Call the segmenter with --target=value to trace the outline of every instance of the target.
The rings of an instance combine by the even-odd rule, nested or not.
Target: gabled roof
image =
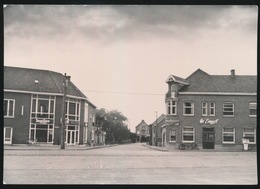
[[[4,66],[4,90],[13,90],[31,92],[39,92],[48,93],[63,94],[64,87],[63,86],[63,74],[47,70],[34,69],[28,68],[12,67],[8,66]],[[89,102],[86,96],[70,81],[69,85],[67,89],[67,94],[73,96],[81,98],[86,100]],[[35,80],[38,80],[38,85],[35,84]],[[92,103],[91,104],[94,106]]]
[[[184,79],[177,76],[171,75],[167,78],[166,83],[173,82],[175,82],[183,85],[187,85],[190,83],[186,82],[188,81]]]
[[[186,79],[189,83],[189,86],[185,86],[180,89],[180,92],[230,92],[251,93],[256,93],[257,91],[257,76],[249,75],[234,75],[236,76],[232,77],[229,75],[210,75],[200,69],[198,69]]]
[[[139,127],[140,125],[145,124],[147,127],[148,125],[143,119],[135,128]]]
[[[161,114],[152,124],[153,126],[157,126],[155,125],[158,124],[165,119],[165,115],[163,114]]]

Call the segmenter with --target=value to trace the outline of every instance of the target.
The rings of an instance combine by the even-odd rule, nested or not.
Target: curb
[[[161,151],[168,151],[170,150],[158,147],[153,146],[143,145],[143,146],[148,148],[151,149]]]
[[[35,147],[31,148],[26,146],[20,146],[22,147],[4,148],[4,150],[54,150],[58,151],[63,150],[58,147],[60,146],[43,146]],[[78,147],[72,148],[74,147],[69,148],[65,148],[64,151],[77,150],[90,150],[94,149],[103,148],[116,146],[118,145],[104,145],[106,146],[101,146],[85,147]],[[53,148],[54,147],[56,148]]]

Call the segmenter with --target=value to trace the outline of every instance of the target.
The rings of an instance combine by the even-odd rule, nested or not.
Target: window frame
[[[208,102],[202,102],[202,116],[207,116],[208,114]],[[205,109],[205,114],[204,112]]]
[[[233,127],[223,127],[222,130],[222,143],[225,144],[235,144],[235,135],[236,137],[235,132],[235,128]],[[233,141],[224,141],[224,138],[225,134],[232,134],[233,136]],[[231,132],[227,131],[223,131],[226,129],[233,129],[233,131]]]
[[[257,102],[250,102],[249,104],[249,117],[257,117]],[[252,115],[250,110],[255,110],[256,114],[254,115],[253,113]],[[255,108],[250,108],[250,105],[255,105]]]
[[[223,102],[222,113],[224,117],[234,117],[235,113],[235,103],[233,102],[228,101],[230,102]],[[223,109],[227,108],[231,108],[230,107],[226,107],[224,106],[229,104],[232,104],[232,111],[227,111]],[[226,114],[223,114],[227,112],[231,112],[234,114],[230,115],[224,115]]]
[[[81,104],[80,100],[68,98],[67,100],[66,98],[66,105],[65,112],[66,110],[65,117],[65,118],[73,121],[80,121],[80,108]],[[75,105],[74,112],[72,113],[70,113],[70,104],[73,105],[71,104]]]
[[[195,112],[194,114],[194,109],[195,103],[191,101],[184,101],[183,104],[183,116],[194,116]],[[191,114],[187,114],[185,113],[186,111],[184,110],[188,108],[191,108]],[[186,106],[185,103],[191,103],[191,107]]]
[[[246,127],[244,128],[243,129],[243,138],[245,138],[245,135],[248,134],[253,134],[254,138],[254,142],[250,142],[249,140],[249,144],[256,144],[256,129],[252,127]],[[251,132],[245,131],[245,129],[252,129],[255,131]]]
[[[5,101],[7,101],[7,112],[6,113],[8,114],[5,115],[5,107],[4,109],[4,113],[3,111],[4,115],[4,118],[14,118],[15,110],[15,99],[4,99],[4,104],[5,106]],[[13,106],[12,115],[9,115],[10,111],[10,101],[14,102],[13,103]]]
[[[182,142],[185,143],[191,143],[195,142],[195,128],[191,126],[184,126],[182,129]],[[193,139],[192,141],[184,140],[184,134],[186,133],[192,133]],[[184,131],[185,127],[186,128],[192,129],[192,131]]]
[[[176,100],[170,99],[172,100],[167,100],[166,105],[167,103],[167,115],[177,115],[177,100]],[[172,111],[175,110],[174,112]],[[173,103],[174,101],[174,105]]]
[[[209,116],[215,116],[215,111],[216,103],[214,102],[209,102]],[[211,109],[213,109],[214,113],[212,115],[211,113]],[[214,104],[213,105],[213,106],[210,105]]]
[[[169,142],[176,142],[177,134],[176,136],[177,131],[176,128],[168,130],[170,131],[169,134]],[[175,136],[175,140],[172,140],[171,136]],[[175,135],[172,135],[172,131],[176,132],[175,133]]]

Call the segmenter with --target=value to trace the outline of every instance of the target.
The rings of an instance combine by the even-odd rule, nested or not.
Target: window
[[[184,102],[183,105],[183,115],[189,116],[193,116],[194,114],[194,103],[192,102]]]
[[[95,126],[95,116],[96,115],[92,114],[92,126]]]
[[[223,105],[223,116],[234,116],[234,103],[232,102],[224,102]]]
[[[88,120],[88,105],[89,104],[85,103],[85,107],[84,111],[85,109],[84,114],[84,122],[86,122],[87,124]]]
[[[79,121],[80,109],[79,111],[80,101],[78,100],[72,99],[68,99],[66,102],[66,118],[70,119],[68,120]]]
[[[215,102],[210,102],[210,116],[215,116]]]
[[[167,114],[176,115],[177,113],[177,104],[175,100],[169,100],[167,103]]]
[[[170,132],[170,142],[176,142],[176,129],[171,129]]]
[[[182,138],[183,140],[181,141],[186,142],[194,142],[194,128],[192,127],[184,127],[182,131]]]
[[[207,116],[207,109],[208,103],[207,102],[203,102],[202,105],[202,116]]]
[[[257,115],[257,103],[255,102],[253,103],[249,103],[249,116],[252,117],[256,117]]]
[[[243,138],[249,139],[249,143],[254,144],[256,143],[256,130],[253,128],[244,128],[243,133]]]
[[[223,128],[223,143],[235,143],[235,128]]]
[[[15,100],[8,99],[4,99],[4,117],[14,117]]]
[[[215,102],[202,102],[202,116],[215,116]],[[209,106],[209,113],[208,110],[208,104]]]
[[[54,96],[42,95],[32,95],[32,100],[31,113],[31,117],[36,118],[44,118],[53,119],[54,115],[55,103],[55,98]]]

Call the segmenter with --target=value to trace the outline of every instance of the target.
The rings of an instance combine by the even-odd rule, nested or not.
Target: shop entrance
[[[215,139],[215,135],[214,128],[203,128],[202,138],[203,144],[203,149],[214,149]]]
[[[66,141],[65,143],[68,145],[74,145],[78,143],[78,126],[67,126],[66,129],[66,138],[65,142]]]
[[[74,145],[75,143],[75,131],[73,130],[68,130],[66,136],[67,136],[66,141],[67,145]]]
[[[12,134],[13,128],[11,127],[4,127],[4,144],[12,144]]]

